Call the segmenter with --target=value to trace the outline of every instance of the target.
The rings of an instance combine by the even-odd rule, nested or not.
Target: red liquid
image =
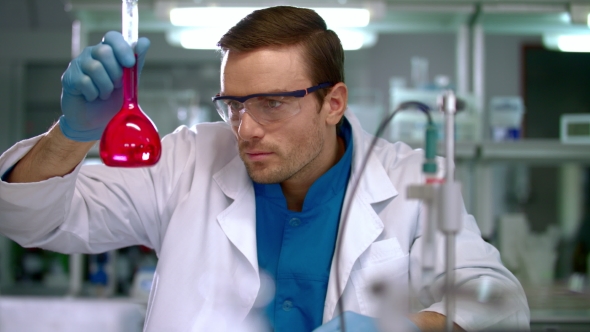
[[[141,109],[137,101],[137,64],[131,68],[124,68],[123,77],[123,104],[120,110],[111,120],[103,133],[100,143],[100,156],[105,165],[116,167],[142,167],[155,165],[161,157],[161,145],[160,138],[153,123]]]

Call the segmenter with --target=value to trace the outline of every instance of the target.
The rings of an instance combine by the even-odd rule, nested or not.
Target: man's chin
[[[276,169],[276,164],[274,169],[269,163],[265,162],[261,162],[248,160],[241,154],[240,156],[246,168],[247,172],[249,176],[254,182],[262,184],[271,184],[280,183],[288,179],[290,177],[283,174],[282,175],[280,170]]]
[[[278,174],[273,174],[267,169],[263,169],[255,170],[247,166],[246,167],[249,176],[254,182],[262,184],[272,184],[284,182],[285,178]]]
[[[249,175],[252,180],[257,183],[264,184],[269,184],[280,183],[281,181],[265,174],[261,174],[258,172],[248,172]]]

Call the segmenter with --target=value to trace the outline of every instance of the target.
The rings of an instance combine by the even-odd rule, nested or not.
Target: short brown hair
[[[302,45],[304,60],[307,64],[309,77],[314,85],[328,82],[334,84],[344,81],[344,52],[340,40],[334,31],[328,29],[324,20],[314,11],[310,9],[287,6],[277,6],[254,11],[244,18],[227,32],[218,43],[223,55],[230,50],[240,52],[253,51],[264,47]],[[321,105],[326,94],[326,90],[319,90],[316,94]]]

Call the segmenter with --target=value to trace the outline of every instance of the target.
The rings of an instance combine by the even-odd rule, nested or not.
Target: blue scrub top
[[[275,297],[264,310],[272,328],[276,331],[311,331],[321,325],[331,263],[336,241],[340,216],[346,189],[350,174],[352,155],[352,131],[349,123],[345,118],[339,134],[344,140],[347,149],[340,161],[314,182],[307,193],[301,212],[289,211],[280,184],[262,184],[254,183],[256,202],[256,229],[258,262],[261,271],[266,272],[275,282],[276,288]]]

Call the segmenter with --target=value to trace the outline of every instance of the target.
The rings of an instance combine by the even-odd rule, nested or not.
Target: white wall
[[[0,80],[0,151],[3,151],[18,140],[23,138],[24,126],[24,99],[26,87],[24,83],[25,75],[24,67],[30,62],[65,61],[70,58],[70,33],[56,32],[0,32]]]
[[[485,39],[486,41],[485,45],[486,51],[485,55],[486,95],[488,99],[493,96],[519,95],[524,91],[521,91],[523,68],[521,49],[523,45],[542,45],[542,36],[536,36],[488,35]]]

